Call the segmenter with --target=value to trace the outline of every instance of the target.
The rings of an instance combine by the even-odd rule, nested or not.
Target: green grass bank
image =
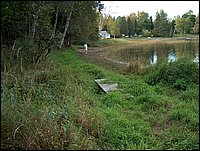
[[[77,56],[77,46],[73,48],[66,48],[52,53],[47,60],[33,69],[27,70],[20,74],[10,70],[2,74],[1,85],[1,149],[48,149],[71,150],[108,149],[130,149],[134,150],[159,149],[199,149],[199,79],[198,75],[199,69],[198,65],[184,58],[171,63],[167,63],[163,62],[151,68],[143,75],[136,75],[132,74],[124,75],[107,70],[102,67],[86,62]],[[100,90],[94,80],[100,78],[104,78],[118,83],[118,90],[106,94]]]

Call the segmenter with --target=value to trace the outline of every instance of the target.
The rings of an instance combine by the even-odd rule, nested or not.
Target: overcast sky
[[[197,16],[199,12],[199,1],[101,1],[102,4],[104,4],[105,9],[103,12],[103,13],[110,14],[113,16],[117,17],[120,16],[126,16],[133,12],[137,14],[138,11],[143,11],[147,13],[155,19],[155,17],[157,10],[159,13],[162,8],[166,14],[167,12],[169,18],[173,19],[175,15],[176,16],[179,15],[181,16],[190,10],[192,10],[194,15],[196,15]]]

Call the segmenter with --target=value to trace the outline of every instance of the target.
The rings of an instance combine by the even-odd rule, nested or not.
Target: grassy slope
[[[1,104],[2,108],[1,115],[1,148],[8,148],[12,149],[16,148],[39,149],[195,149],[199,148],[199,121],[198,90],[196,87],[183,91],[179,91],[163,84],[149,85],[145,82],[144,77],[126,76],[115,73],[85,62],[78,58],[74,50],[65,50],[54,52],[50,57],[51,62],[46,63],[46,68],[38,70],[37,72],[30,71],[20,78],[15,78],[11,75],[6,78],[7,83],[3,90]],[[105,78],[119,83],[118,90],[108,94],[105,94],[99,90],[94,80],[98,78]]]

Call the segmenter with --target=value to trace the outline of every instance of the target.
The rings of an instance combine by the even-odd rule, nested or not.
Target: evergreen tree
[[[152,34],[152,32],[154,28],[152,16],[150,16],[149,27],[148,25],[148,29]]]
[[[128,32],[129,38],[134,35],[133,26],[132,22],[129,16],[127,21],[128,27]]]
[[[193,30],[194,30],[194,34],[199,34],[199,13],[198,16],[196,18],[195,24]]]
[[[154,21],[154,29],[153,34],[154,36],[165,37],[169,36],[170,32],[170,25],[167,18],[167,13],[163,13],[165,12],[162,10],[160,10],[160,14],[158,11],[156,14],[156,19]]]
[[[117,19],[119,27],[120,33],[120,35],[125,34],[123,35],[128,35],[128,26],[125,16],[121,17],[119,16]]]
[[[149,26],[148,28],[149,24],[149,16],[147,12],[146,14],[143,10],[142,12],[138,12],[137,17],[137,21],[138,31],[140,35],[142,32],[142,30],[148,30]]]

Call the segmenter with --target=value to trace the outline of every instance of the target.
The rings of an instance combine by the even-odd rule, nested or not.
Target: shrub
[[[147,30],[143,29],[142,32],[144,37],[150,37],[151,36],[151,32]]]
[[[183,101],[188,101],[188,102],[193,100],[198,101],[199,101],[199,87],[195,87],[193,88],[191,87],[189,88],[185,91],[181,92],[178,96],[179,99]]]
[[[126,67],[125,71],[128,73],[132,73],[138,75],[142,75],[146,73],[148,69],[147,67],[144,67],[144,63],[140,60],[136,61],[130,61],[128,66]]]
[[[198,84],[199,82],[199,76],[198,71],[199,73],[199,68],[197,64],[193,62],[189,59],[185,57],[181,58],[176,61],[168,63],[163,63],[159,64],[152,68],[151,72],[146,76],[146,82],[151,85],[154,85],[160,82],[171,85],[171,86],[180,90],[186,90],[189,86],[189,85],[193,83]]]

